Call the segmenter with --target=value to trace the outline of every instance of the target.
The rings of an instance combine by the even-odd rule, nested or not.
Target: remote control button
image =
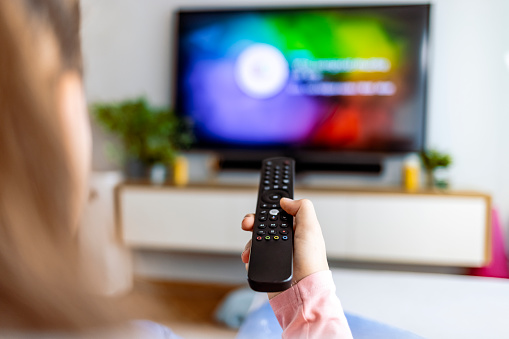
[[[262,203],[261,206],[261,208],[268,208],[269,205],[265,203]]]
[[[264,189],[266,191],[271,189],[271,187],[269,186],[265,186]]]
[[[273,185],[273,189],[279,189],[279,185]]]
[[[277,215],[272,215],[268,218],[273,221],[278,220],[278,219]]]
[[[272,191],[267,191],[263,192],[261,197],[262,201],[272,204],[279,203],[279,200],[283,197],[289,197],[289,193],[287,191],[279,190],[270,190]]]
[[[267,240],[270,240],[272,238],[269,236],[265,236],[266,241]]]
[[[288,190],[288,186],[285,185],[281,187],[283,188],[281,189]]]
[[[278,234],[276,233],[278,232],[274,229],[270,229],[272,230],[269,230],[269,234],[274,235]]]
[[[289,234],[288,233],[288,230],[284,229],[280,231],[280,234],[285,235]]]
[[[265,235],[266,232],[264,230],[260,230],[256,233],[260,235]]]
[[[265,163],[269,166],[273,164],[272,161],[268,161]]]
[[[289,180],[287,179],[283,179],[283,183],[285,184],[289,184]]]
[[[281,220],[283,221],[287,221],[288,220],[288,216],[286,215],[281,215]]]
[[[274,179],[279,179],[280,177],[278,174],[280,173],[276,173],[276,175],[274,175]]]
[[[256,239],[258,241],[260,241],[264,238],[261,236],[257,236]]]
[[[272,204],[271,207],[273,208],[277,208],[280,206],[277,204]]]
[[[275,240],[279,240],[279,236],[274,236],[273,239]]]
[[[283,228],[287,228],[288,226],[288,224],[284,223],[282,223],[281,226]]]
[[[277,226],[277,224],[276,223],[272,223],[268,226],[271,228],[276,228]]]
[[[259,224],[258,227],[259,228],[261,229],[266,228],[266,225],[264,224]]]
[[[257,219],[260,221],[266,221],[267,219],[267,217],[265,216],[261,216]]]
[[[290,160],[284,160],[283,163],[284,164],[288,166],[290,164]]]
[[[286,241],[287,239],[288,241],[288,236],[284,235],[286,236],[282,236],[282,240]]]
[[[270,215],[277,215],[279,214],[279,210],[275,209],[271,209],[269,212]]]
[[[264,183],[266,185],[270,185],[270,181],[269,180],[265,180]]]
[[[278,165],[275,166],[276,169],[280,169],[281,167]]]
[[[263,210],[261,211],[260,212],[261,215],[266,215],[268,213],[267,210]]]

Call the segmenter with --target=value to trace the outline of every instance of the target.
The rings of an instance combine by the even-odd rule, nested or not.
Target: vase
[[[432,190],[435,188],[435,182],[434,171],[432,170],[426,170],[426,188]]]
[[[167,175],[167,168],[168,167],[163,164],[159,163],[153,165],[150,169],[150,181],[152,184],[161,185],[166,181]]]

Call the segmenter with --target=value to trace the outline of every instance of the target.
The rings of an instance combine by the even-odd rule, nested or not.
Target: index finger
[[[254,214],[252,213],[248,214],[247,214],[242,221],[241,226],[243,230],[248,231],[252,231],[254,226]]]

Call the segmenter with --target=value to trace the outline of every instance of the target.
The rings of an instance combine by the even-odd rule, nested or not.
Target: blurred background
[[[380,130],[369,142],[345,143],[353,129],[316,127],[317,138],[276,140],[271,144],[250,143],[238,136],[234,143],[224,142],[232,136],[208,137],[193,119],[210,113],[213,121],[231,122],[231,116],[221,117],[222,112],[206,85],[191,79],[193,60],[197,61],[188,38],[206,23],[227,25],[228,17],[180,17],[181,29],[176,25],[178,9],[211,14],[217,9],[238,8],[235,1],[119,0],[82,0],[82,31],[86,92],[91,106],[93,131],[92,198],[84,217],[83,248],[100,262],[104,274],[96,286],[112,294],[132,290],[136,276],[153,281],[172,304],[182,307],[206,300],[203,313],[186,313],[181,317],[172,316],[168,323],[185,337],[205,337],[234,337],[242,332],[226,330],[210,320],[217,304],[231,291],[245,285],[245,270],[239,256],[250,236],[239,229],[244,214],[254,211],[259,174],[256,166],[264,155],[288,154],[310,164],[298,173],[296,198],[308,197],[314,201],[325,236],[331,265],[345,310],[429,337],[508,337],[509,329],[497,327],[486,333],[489,316],[498,325],[509,304],[509,293],[504,279],[471,280],[467,275],[508,278],[505,243],[509,225],[509,135],[506,131],[509,124],[509,31],[506,26],[509,2],[502,0],[368,1],[248,1],[241,3],[244,9],[275,9],[281,7],[333,8],[356,5],[429,5],[429,27],[403,14],[397,16],[368,14],[393,38],[394,59],[384,55],[394,68],[387,76],[368,80],[390,80],[397,90],[394,100],[349,98],[339,102],[339,107],[363,106],[363,111],[380,113],[377,120],[371,116],[359,118],[362,126],[372,125]],[[277,118],[283,103],[270,121],[306,119],[304,103]],[[216,85],[221,95],[237,98],[219,78]],[[366,29],[357,39],[383,44]],[[393,124],[378,111],[394,109]],[[465,311],[465,302],[474,302],[480,313]],[[405,130],[393,140],[375,137]],[[131,140],[141,136],[147,139],[146,149]],[[264,104],[273,100],[261,91],[257,99]],[[355,73],[341,81],[367,80]],[[339,115],[341,127],[356,121]],[[358,57],[381,57],[375,53],[359,52]],[[330,111],[330,97],[319,102]],[[406,108],[413,118],[400,118]],[[242,27],[234,32],[242,42]],[[408,32],[406,43],[398,31]],[[336,35],[323,43],[335,43]],[[392,303],[390,311],[380,305]],[[401,139],[410,132],[411,141]],[[198,322],[205,331],[196,332]],[[416,297],[415,290],[427,291]],[[124,121],[123,131],[116,121]],[[342,53],[336,57],[353,57]]]

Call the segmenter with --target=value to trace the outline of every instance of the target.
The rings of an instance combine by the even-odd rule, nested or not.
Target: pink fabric
[[[470,271],[470,275],[503,278],[509,278],[509,271],[504,238],[500,221],[497,211],[493,208],[491,227],[492,227],[491,244],[492,248],[491,253],[491,262],[487,266],[479,268],[472,268]]]
[[[298,283],[286,291],[271,299],[270,303],[275,314],[283,330],[282,338],[337,338],[341,339],[352,338],[351,332],[339,300],[335,293],[335,286],[332,277],[331,271],[322,271],[313,274],[303,279]]]

